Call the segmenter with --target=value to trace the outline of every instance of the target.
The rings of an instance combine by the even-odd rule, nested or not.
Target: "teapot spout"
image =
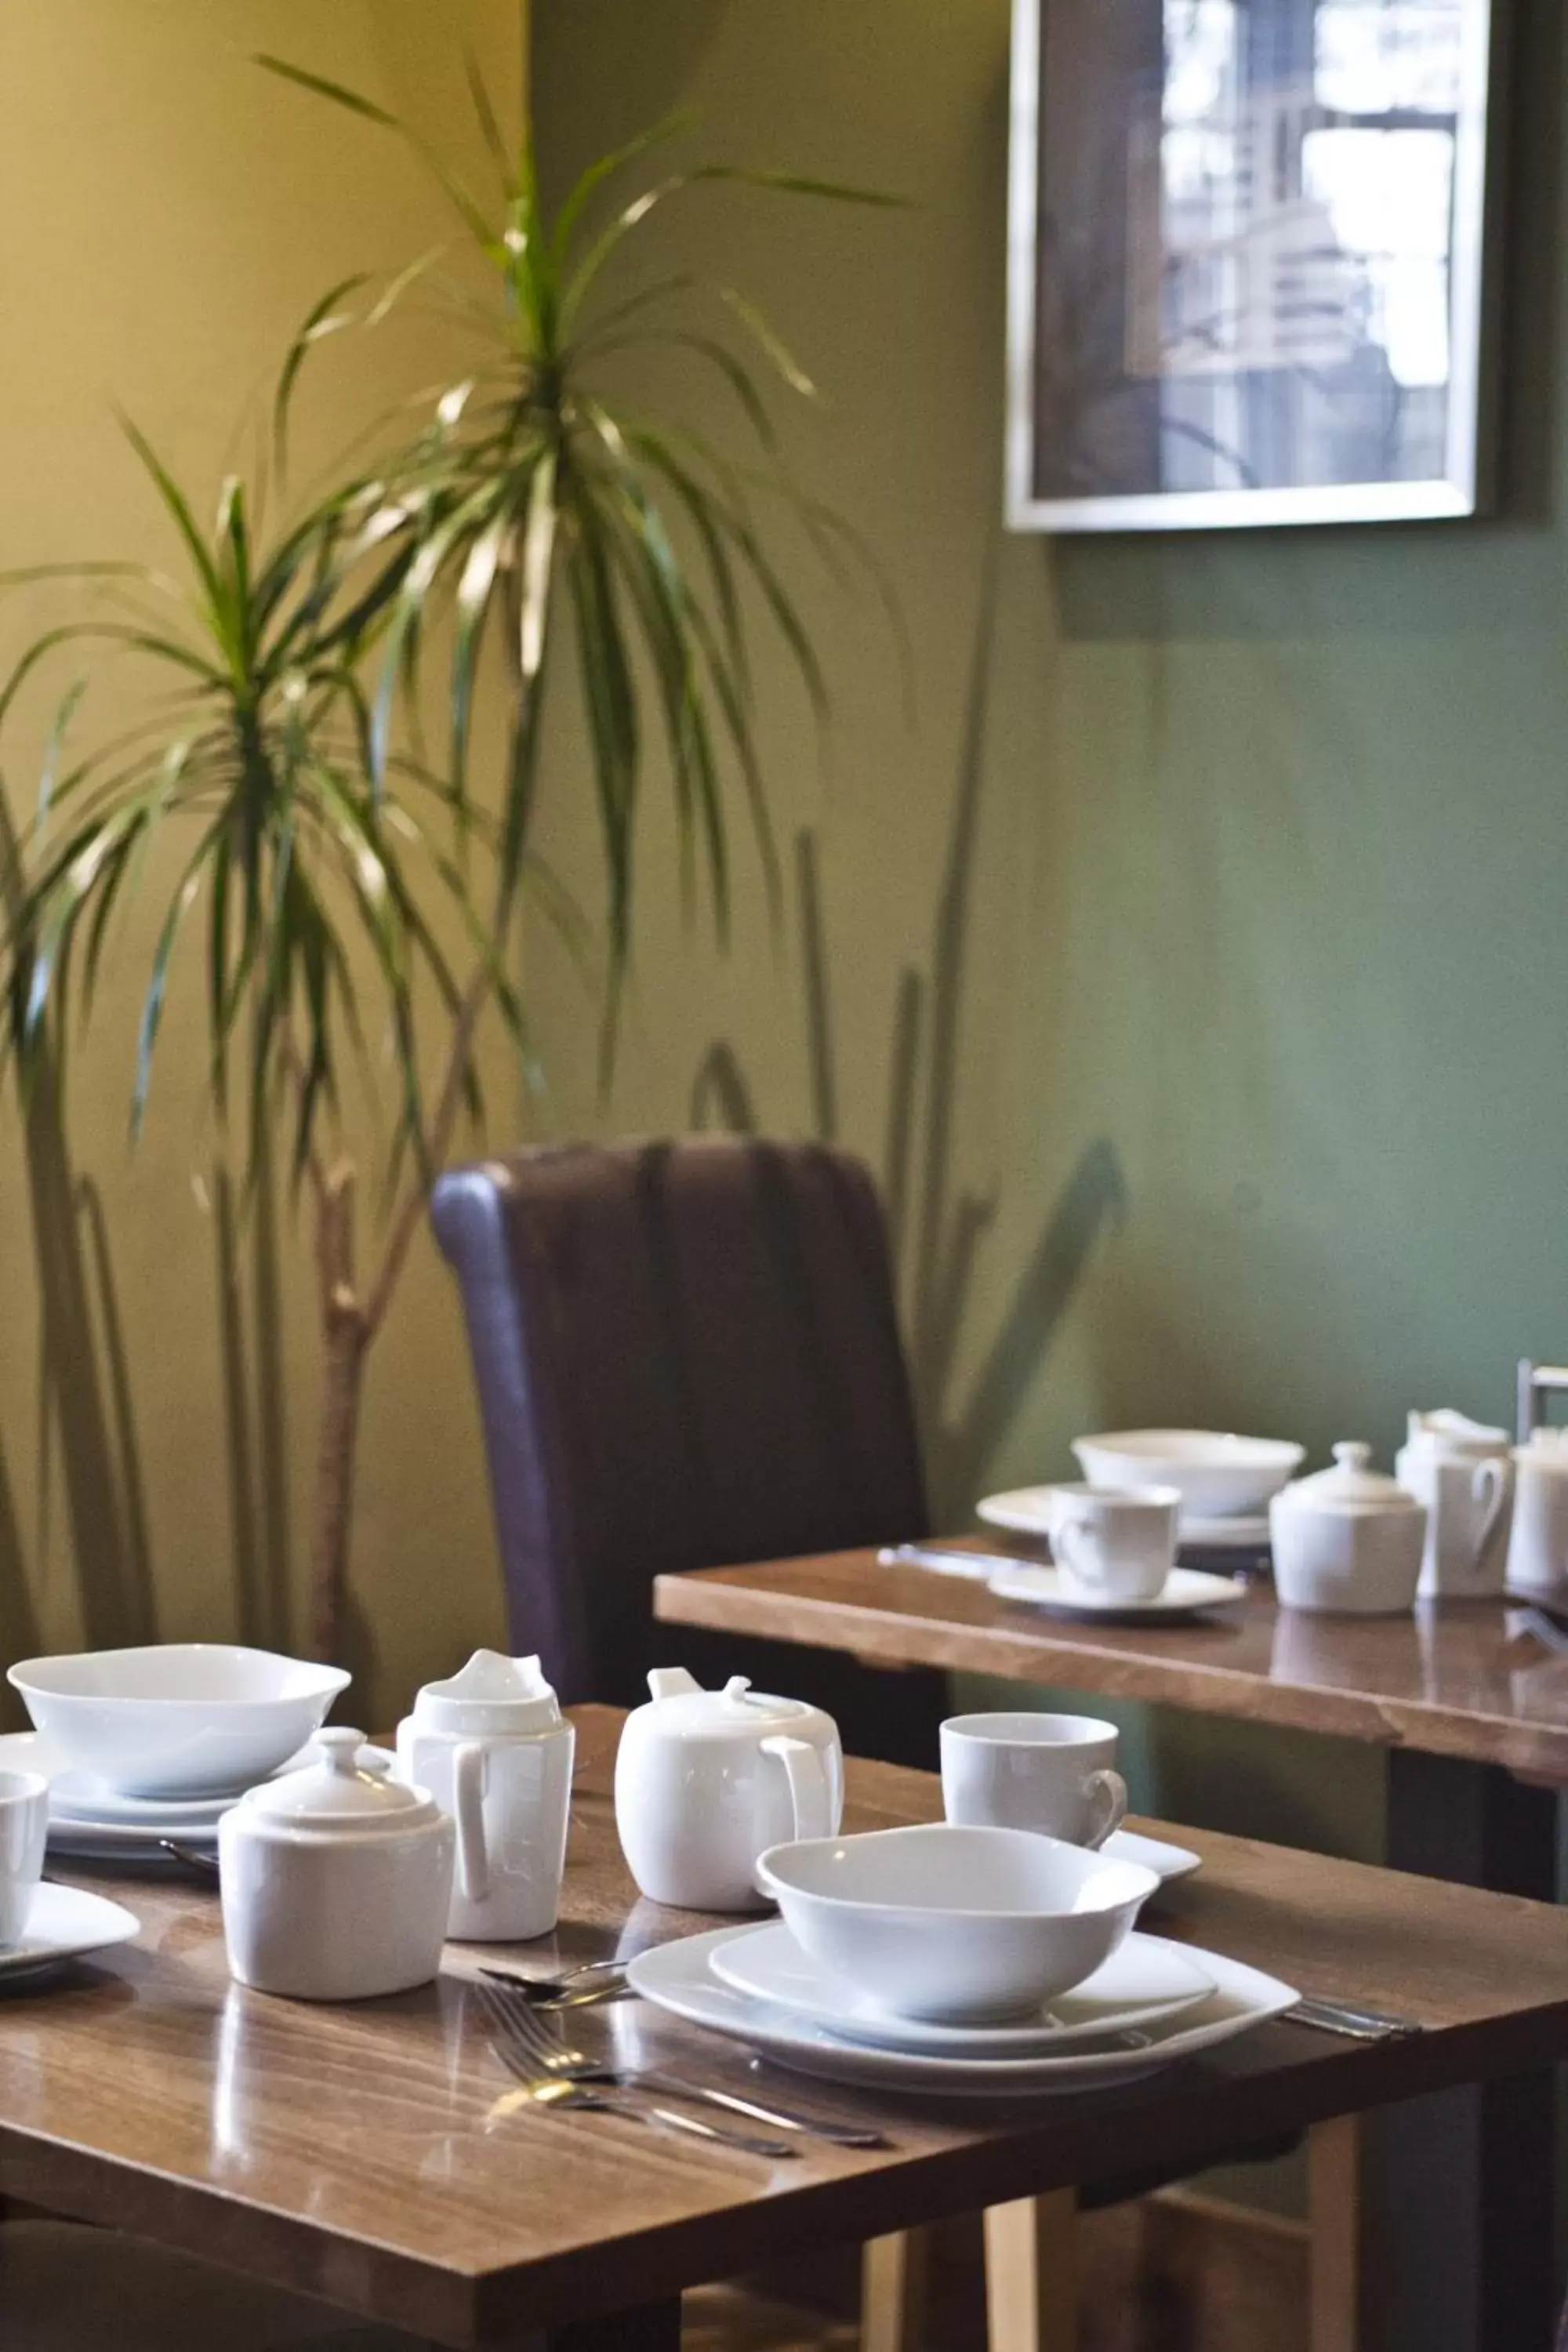
[[[650,1670],[647,1678],[650,1693],[655,1701],[700,1693],[701,1686],[685,1667],[675,1666]]]

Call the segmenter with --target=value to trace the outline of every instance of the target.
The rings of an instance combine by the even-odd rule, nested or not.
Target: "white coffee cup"
[[[1113,1768],[1118,1736],[1115,1725],[1095,1718],[1051,1713],[1005,1712],[972,1714],[948,1719],[941,1727],[941,1767],[946,1820],[954,1824],[1015,1828],[1047,1834],[1091,1850],[1100,1848],[1124,1819],[1128,1800],[1125,1783]]]
[[[43,1775],[29,1772],[0,1771],[0,1947],[12,1947],[22,1941],[34,1895],[41,1875],[48,1815],[48,1782]]]
[[[1047,1527],[1053,1556],[1068,1587],[1100,1602],[1118,1603],[1152,1600],[1160,1594],[1174,1562],[1181,1496],[1176,1487],[1110,1488],[1068,1483],[1049,1489]]]

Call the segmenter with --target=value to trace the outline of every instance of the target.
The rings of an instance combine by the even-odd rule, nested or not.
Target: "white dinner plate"
[[[176,1823],[185,1832],[213,1826],[223,1812],[237,1801],[234,1791],[220,1798],[183,1799],[132,1796],[115,1790],[89,1775],[68,1769],[50,1781],[50,1814],[52,1822],[134,1828],[146,1834],[146,1824],[157,1823],[158,1833],[169,1833]]]
[[[1094,1974],[1029,2019],[1001,2026],[952,2025],[894,2015],[847,1979],[836,1975],[804,1950],[784,1922],[773,1922],[729,1938],[710,1954],[710,1966],[719,1979],[742,1992],[829,2026],[840,2038],[878,2047],[949,2056],[1001,2057],[1052,2053],[1088,2039],[1144,2026],[1195,2004],[1214,1992],[1214,1981],[1183,1948],[1159,1937],[1133,1933]]]
[[[51,1884],[41,1884],[35,1891],[21,1942],[0,1949],[0,1988],[10,1975],[30,1972],[130,1940],[139,1933],[140,1922],[128,1909],[89,1891]]]
[[[168,1860],[159,1852],[162,1840],[172,1840],[197,1851],[216,1855],[218,1833],[216,1823],[188,1823],[174,1822],[137,1825],[50,1819],[47,1840],[47,1853],[57,1857],[105,1862],[142,1859]]]
[[[57,1742],[42,1731],[0,1735],[0,1769],[42,1773],[51,1782],[49,1850],[87,1858],[108,1859],[156,1846],[161,1839],[173,1839],[196,1847],[216,1849],[217,1821],[242,1792],[202,1800],[140,1798],[111,1790],[74,1768]],[[391,1751],[368,1742],[358,1752],[366,1768],[381,1772],[389,1771],[395,1760]],[[300,1767],[308,1758],[309,1746],[278,1768],[273,1779]]]
[[[1148,2032],[1140,2047],[979,2060],[895,2051],[850,2042],[822,2025],[743,1994],[719,1980],[708,1964],[714,1948],[752,1929],[730,1927],[640,1952],[628,1965],[627,1980],[634,1993],[673,2016],[741,2042],[795,2071],[868,2087],[954,2095],[1018,2096],[1128,2083],[1175,2061],[1231,2040],[1293,2005],[1300,1996],[1294,1989],[1243,1964],[1193,1947],[1192,1957],[1214,1980],[1215,1990],[1201,2003]]]
[[[1037,1606],[1053,1614],[1085,1620],[1127,1622],[1179,1619],[1201,1611],[1238,1606],[1247,1599],[1247,1587],[1232,1578],[1181,1567],[1173,1568],[1159,1595],[1143,1601],[1097,1601],[1068,1582],[1058,1568],[1047,1565],[1037,1569],[1010,1568],[990,1578],[988,1589],[998,1597]]]
[[[1162,1881],[1172,1881],[1190,1874],[1201,1866],[1201,1856],[1191,1850],[1126,1829],[1119,1829],[1109,1837],[1100,1850],[1106,1858],[1128,1862],[1154,1870]]]

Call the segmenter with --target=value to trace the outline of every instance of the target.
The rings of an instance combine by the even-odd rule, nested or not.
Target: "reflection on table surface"
[[[656,1608],[661,1619],[841,1649],[872,1659],[933,1664],[1024,1681],[1068,1683],[1082,1689],[1548,1772],[1568,1779],[1568,1658],[1550,1650],[1533,1629],[1530,1609],[1502,1601],[1420,1602],[1413,1614],[1380,1619],[1319,1616],[1280,1609],[1266,1579],[1249,1588],[1241,1607],[1181,1623],[1086,1622],[996,1598],[983,1582],[907,1567],[883,1567],[868,1550],[659,1579]]]

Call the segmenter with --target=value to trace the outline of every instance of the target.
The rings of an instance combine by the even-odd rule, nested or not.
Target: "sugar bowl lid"
[[[1371,1468],[1372,1446],[1359,1442],[1339,1442],[1332,1446],[1333,1466],[1290,1484],[1275,1497],[1276,1507],[1291,1510],[1308,1509],[1358,1516],[1388,1512],[1411,1512],[1423,1507],[1394,1478]]]
[[[404,1833],[444,1819],[431,1797],[426,1791],[363,1768],[358,1759],[365,1734],[356,1729],[331,1726],[317,1732],[308,1761],[298,1769],[264,1782],[243,1796],[236,1809],[255,1830],[268,1835],[357,1838],[386,1832]]]

